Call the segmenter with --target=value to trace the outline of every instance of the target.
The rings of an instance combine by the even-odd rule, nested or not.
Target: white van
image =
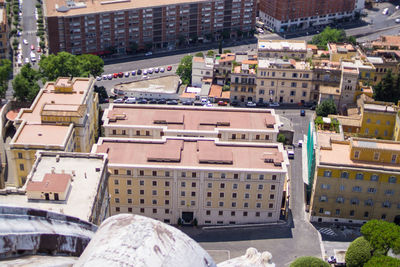
[[[36,55],[32,52],[31,51],[30,58],[31,56],[31,61],[34,62],[36,61]]]
[[[385,8],[382,13],[384,15],[388,15],[389,11],[389,8]]]
[[[135,104],[136,102],[136,98],[127,98],[125,101],[125,103],[130,104]]]

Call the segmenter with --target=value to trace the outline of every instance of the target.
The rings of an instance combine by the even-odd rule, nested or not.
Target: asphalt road
[[[38,43],[38,37],[36,36],[37,28],[35,13],[35,7],[36,1],[32,0],[20,0],[22,4],[22,30],[23,28],[22,35],[20,41],[22,48],[23,62],[24,64],[27,57],[33,66],[37,66],[37,62],[32,62],[30,61],[31,45],[34,45],[36,50]],[[23,39],[26,39],[28,41],[28,45],[23,44]],[[37,58],[37,55],[36,51],[33,51],[36,55]]]
[[[295,159],[291,160],[290,205],[291,215],[287,224],[245,228],[236,228],[205,230],[191,228],[180,228],[186,233],[196,240],[205,249],[211,254],[216,262],[220,262],[228,259],[244,255],[247,248],[254,247],[261,251],[269,251],[273,257],[272,259],[276,266],[288,266],[292,261],[298,257],[307,255],[312,256],[321,257],[321,248],[317,230],[310,224],[306,218],[304,196],[304,186],[302,178],[300,174],[302,173],[301,150],[297,148],[295,150]],[[279,109],[276,112],[292,121],[293,127],[295,131],[294,144],[306,134],[308,122],[311,119],[312,111],[306,110],[306,117],[300,117],[298,109],[287,110]]]

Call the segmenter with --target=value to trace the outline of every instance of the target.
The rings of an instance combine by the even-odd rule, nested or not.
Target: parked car
[[[174,100],[170,100],[166,102],[168,103],[166,104],[171,105],[178,105],[178,101]]]
[[[256,105],[258,107],[266,107],[267,106],[266,103],[262,102],[257,102]]]
[[[145,56],[151,56],[153,54],[150,50],[149,52],[145,53]]]
[[[168,66],[167,69],[167,71],[171,71],[172,70],[172,66]]]
[[[137,71],[137,75],[141,75],[142,74],[142,70],[138,69]]]
[[[35,50],[35,47],[32,43],[31,48],[31,50]]]
[[[40,53],[41,51],[41,49],[39,45],[37,48],[37,52]]]
[[[316,109],[316,105],[312,105],[310,108],[310,110],[315,110]]]
[[[102,75],[102,79],[105,80],[107,80],[107,75]]]
[[[395,19],[395,23],[400,23],[400,18],[396,18],[398,19]]]
[[[116,99],[115,98],[114,103],[124,103],[124,99],[120,98]]]
[[[157,104],[157,100],[155,99],[151,99],[147,102],[150,104]]]
[[[155,69],[151,68],[146,71],[150,74],[152,74],[154,70]]]
[[[246,107],[252,108],[256,107],[256,103],[252,102],[253,101],[249,101],[246,103]]]
[[[147,70],[143,70],[143,75],[147,75],[148,73],[148,71]]]
[[[28,64],[29,62],[29,58],[25,58],[25,64]]]
[[[118,77],[118,73],[114,73],[113,76],[113,78],[117,78]]]
[[[102,79],[102,77],[101,76],[97,76],[96,79],[97,81],[101,81]]]
[[[157,66],[154,70],[155,73],[158,73],[159,72],[159,68]]]
[[[384,15],[389,15],[389,8],[385,8],[382,13]]]
[[[302,147],[303,143],[303,140],[298,140],[298,147]]]
[[[182,105],[193,105],[193,101],[189,100],[186,100],[182,102]]]
[[[135,104],[136,102],[136,98],[127,98],[125,101],[125,103],[130,104]]]
[[[227,106],[228,103],[225,101],[218,101],[218,106]]]
[[[28,41],[25,39],[23,39],[23,43],[26,45],[28,45]]]
[[[146,104],[149,102],[145,99],[140,99],[136,102],[139,104]]]
[[[110,74],[107,76],[108,80],[112,80],[113,76],[114,75]]]
[[[123,72],[119,72],[118,75],[119,78],[121,78],[125,75],[124,74]]]
[[[300,111],[300,116],[305,116],[306,114],[305,110],[303,109],[301,110]]]
[[[204,104],[200,101],[195,101],[194,104],[196,106],[201,106]]]
[[[287,146],[286,149],[288,154],[288,158],[290,159],[294,159],[294,150],[293,146]]]
[[[160,69],[161,74],[162,73],[166,72],[165,71],[165,70],[162,66]]]
[[[100,104],[109,103],[109,99],[107,98],[99,98],[99,102]]]
[[[130,72],[125,72],[125,77],[129,77],[130,76]]]
[[[279,107],[280,105],[280,104],[276,102],[271,102],[273,103],[269,103],[269,107]]]
[[[135,70],[131,72],[132,76],[135,76],[136,75],[136,71]]]
[[[233,101],[229,104],[232,106],[239,106],[239,102],[237,101]]]
[[[165,99],[161,99],[157,101],[157,104],[166,104],[167,101]]]

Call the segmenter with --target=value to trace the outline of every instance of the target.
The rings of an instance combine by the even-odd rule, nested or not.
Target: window
[[[224,203],[225,202],[220,201],[222,202],[219,202],[219,207],[223,207]]]
[[[181,172],[181,177],[186,177],[186,172]]]
[[[218,215],[221,216],[223,216],[223,211],[218,211]]]
[[[144,176],[144,171],[142,170],[139,171],[139,176]]]
[[[185,191],[181,191],[181,197],[185,197]]]
[[[238,188],[238,184],[234,183],[233,185],[233,189],[237,189]]]
[[[389,177],[389,178],[388,182],[391,183],[396,183],[397,182],[397,178],[393,176]]]
[[[350,211],[350,216],[354,216],[355,215],[355,211],[353,210]]]
[[[150,136],[150,132],[148,131],[146,131],[146,136]]]
[[[385,195],[393,195],[394,193],[394,191],[390,189],[386,190],[385,191]]]
[[[192,172],[192,178],[196,178],[196,172]]]
[[[143,213],[145,212],[145,209],[144,208],[140,208],[140,212]]]
[[[119,180],[117,179],[114,180],[114,185],[118,185],[119,184]]]
[[[249,199],[249,193],[245,193],[244,197],[246,198],[244,199]]]
[[[152,176],[157,176],[157,171],[152,171]]]
[[[130,198],[127,199],[128,204],[132,204],[132,199]]]
[[[377,190],[375,189],[377,188],[369,187],[367,190],[368,193],[376,193]]]
[[[340,196],[336,198],[336,202],[339,203],[344,203],[344,197]]]
[[[345,190],[345,186],[344,185],[340,185],[340,191],[344,191]]]
[[[169,181],[165,181],[165,187],[169,187],[170,183]]]
[[[271,200],[274,199],[274,194],[270,194],[270,198]]]
[[[211,207],[211,201],[207,201],[206,204],[207,207]]]
[[[114,175],[118,175],[118,170],[116,168],[114,171]],[[20,166],[22,165],[21,163]],[[22,168],[21,170],[23,170]]]
[[[237,193],[235,192],[233,193],[232,194],[232,198],[237,198]]]
[[[239,176],[236,172],[234,175],[234,179],[238,179]]]
[[[246,179],[249,180],[251,179],[251,174],[247,174]]]
[[[207,192],[207,197],[212,197],[212,192]]]
[[[388,201],[386,201],[382,203],[382,207],[385,208],[390,208],[391,207],[391,203]]]
[[[397,155],[395,154],[393,154],[391,160],[392,163],[396,163],[397,157]]]
[[[152,200],[152,204],[155,205],[157,205],[157,200]]]
[[[157,190],[152,190],[152,194],[153,196],[157,195]]]
[[[255,215],[256,217],[260,217],[260,212],[256,212]]]
[[[248,202],[244,202],[244,208],[248,208],[249,204]]]
[[[183,180],[181,183],[181,187],[185,187],[186,185],[186,184]]]
[[[350,201],[351,204],[354,205],[358,205],[359,203],[359,202],[358,198],[352,198]]]
[[[127,185],[130,186],[132,185],[132,180],[128,179],[127,181]]]
[[[365,175],[361,173],[357,173],[356,176],[356,180],[363,180],[364,176]]]
[[[165,177],[169,177],[170,176],[170,172],[168,171],[165,172]]]
[[[181,206],[183,206],[185,205],[185,201],[183,200],[181,200],[181,204],[180,202]]]
[[[152,186],[157,186],[157,181],[152,181]]]
[[[156,214],[157,213],[157,209],[152,209],[153,214]]]
[[[208,188],[212,188],[212,183],[208,183]]]
[[[224,198],[224,193],[222,192],[220,192],[220,198]]]
[[[261,184],[259,184],[258,187],[259,190],[262,190],[263,189],[263,185]]]
[[[370,181],[378,181],[379,180],[379,176],[375,174],[372,174],[370,178]]]
[[[259,203],[256,203],[256,208],[261,208],[261,203],[257,202]]]
[[[169,200],[165,200],[164,203],[165,201],[165,205],[169,205]]]
[[[319,201],[322,202],[327,202],[328,199],[327,196],[323,195],[321,196],[320,197]]]
[[[331,171],[325,170],[324,173],[324,177],[331,177],[332,173]]]
[[[220,183],[220,188],[223,189],[225,188],[225,184],[224,183]]]
[[[115,194],[119,194],[119,189],[116,189],[114,190]]]
[[[277,178],[277,176],[276,175],[272,175],[272,180],[276,180]]]
[[[18,158],[21,159],[23,158],[23,156],[21,152],[18,152]]]
[[[170,212],[170,210],[169,209],[165,209],[165,214],[169,214]]]
[[[210,210],[206,210],[206,215],[211,215],[211,211]]]
[[[262,194],[257,194],[257,199],[262,199]]]
[[[213,178],[213,173],[208,173],[208,178]]]
[[[372,158],[376,161],[379,160],[380,153],[378,152],[374,152],[374,157]]]
[[[221,178],[224,179],[226,178],[226,174],[225,173],[221,173]]]
[[[115,198],[115,203],[120,203],[120,199],[119,198]]]
[[[341,178],[343,178],[348,179],[349,177],[349,173],[344,171],[342,172],[341,173]]]
[[[259,180],[264,180],[264,175],[262,174],[259,175]]]
[[[116,212],[120,212],[120,207],[116,207]]]
[[[191,201],[191,206],[195,206],[196,204],[194,200]]]
[[[235,211],[231,211],[231,216],[235,216]]]
[[[127,189],[127,194],[132,194],[132,190],[131,189]]]
[[[140,199],[140,204],[144,204],[145,202],[145,200],[144,199]]]
[[[364,202],[365,206],[373,206],[373,200],[372,199],[368,199]]]
[[[359,157],[360,151],[354,151],[354,158],[358,159]]]
[[[297,87],[297,83],[296,82],[292,82],[291,85],[291,87]]]
[[[330,189],[330,184],[321,184],[321,189]]]
[[[243,214],[244,217],[248,216],[248,212],[246,211],[244,211]]]
[[[361,192],[362,190],[363,189],[359,186],[354,186],[352,189],[353,192]]]
[[[128,209],[128,212],[132,212],[132,208],[130,206]]]

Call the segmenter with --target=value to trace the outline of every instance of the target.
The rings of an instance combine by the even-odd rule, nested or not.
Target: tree
[[[283,134],[278,134],[277,139],[277,141],[281,143],[285,143],[286,139],[285,135]]]
[[[373,256],[382,255],[386,256],[391,248],[395,254],[400,254],[400,226],[395,224],[384,221],[378,220],[371,220],[364,224],[361,228],[361,233],[370,244],[373,250]]]
[[[400,266],[400,261],[399,259],[387,256],[374,256],[362,267],[396,267]]]
[[[330,265],[326,262],[321,259],[314,257],[308,256],[304,256],[298,258],[290,264],[290,267],[330,267]]]
[[[10,60],[6,59],[2,59],[1,61],[0,59],[0,97],[4,98],[6,92],[8,88],[8,81],[10,76],[12,72],[12,64]]]
[[[368,241],[362,236],[353,241],[348,248],[346,252],[345,258],[346,266],[351,267],[362,267],[371,257],[371,253],[372,249]]]
[[[37,82],[39,78],[39,72],[32,68],[29,63],[22,67],[20,72],[14,79],[12,83],[14,91],[14,97],[16,97],[18,101],[24,102],[27,101],[33,101],[40,89],[40,88]]]
[[[336,114],[337,112],[336,106],[333,100],[325,100],[316,107],[316,112],[317,116],[327,117],[330,114]]]
[[[183,84],[190,84],[191,80],[192,70],[192,56],[188,55],[183,57],[178,67],[176,72],[180,77],[182,81]]]
[[[400,98],[400,75],[394,76],[391,71],[390,69],[384,76],[380,82],[374,87],[374,91],[373,98],[378,101],[393,102],[397,103],[397,102]]]
[[[99,57],[95,55],[89,54],[84,54],[79,56],[78,55],[78,60],[80,63],[82,76],[89,76],[85,74],[87,73],[90,74],[95,77],[101,75],[104,71],[103,66],[104,68],[104,61]]]
[[[230,53],[232,53],[230,49],[227,49],[223,50],[224,55],[225,54]]]
[[[206,55],[209,57],[213,57],[215,53],[213,50],[209,50],[209,52],[208,50]]]
[[[197,52],[195,55],[195,57],[203,57],[204,59],[204,54],[201,52]]]
[[[355,43],[355,38],[353,37],[347,37],[345,31],[331,28],[328,26],[320,33],[312,38],[311,44],[315,44],[316,45],[321,49],[327,49],[327,44],[331,42],[335,43],[340,42],[344,42]]]

